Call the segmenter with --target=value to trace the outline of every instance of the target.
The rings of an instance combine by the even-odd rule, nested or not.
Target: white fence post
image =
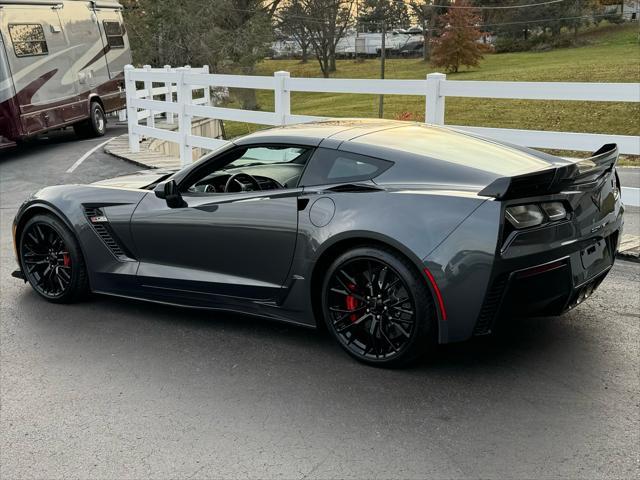
[[[285,71],[278,71],[274,73],[275,80],[274,99],[275,110],[274,109],[280,125],[285,125],[288,123],[288,119],[291,113],[290,92],[286,87],[286,80],[290,77],[290,73]]]
[[[146,93],[146,95],[149,100],[153,100],[153,82],[150,80],[145,80],[144,82]],[[151,110],[148,111],[149,116],[147,118],[147,126],[154,128],[155,126],[155,121],[154,112]],[[144,65],[145,71],[151,73],[151,65]]]
[[[428,123],[440,125],[444,125],[445,107],[445,97],[440,95],[440,82],[446,80],[446,75],[441,73],[431,73],[426,76],[427,84],[425,121]]]
[[[168,90],[165,94],[165,102],[173,102],[173,86],[172,82],[165,82],[165,88]],[[174,116],[173,112],[166,112],[166,120],[168,124],[174,124]],[[171,65],[165,65],[164,68],[167,73],[171,72]]]
[[[126,65],[124,69],[125,79],[125,89],[127,116],[128,128],[129,150],[133,153],[138,153],[140,149],[139,144],[140,138],[138,134],[133,132],[138,124],[137,108],[132,105],[132,100],[136,98],[136,82],[131,78],[131,74],[135,68],[131,65]]]
[[[187,108],[192,102],[192,92],[191,85],[186,84],[184,78],[185,73],[189,72],[190,67],[177,68],[178,73],[177,84],[177,100],[180,108],[180,112],[178,122],[178,127],[180,141],[179,144],[181,165],[184,167],[192,163],[193,159],[192,154],[192,149],[188,142],[188,136],[191,135],[191,116],[187,113]]]
[[[118,120],[119,122],[123,122],[127,121],[127,115],[126,106],[124,109],[118,110],[117,115],[118,113]]]
[[[211,106],[211,95],[210,86],[206,85],[202,88],[204,88],[204,93],[205,105],[207,106]],[[207,75],[210,73],[208,65],[204,65],[202,68],[202,73]]]

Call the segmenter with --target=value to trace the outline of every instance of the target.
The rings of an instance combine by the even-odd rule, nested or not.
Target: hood
[[[141,170],[132,174],[94,182],[92,185],[120,188],[139,189],[143,189],[152,185],[175,173],[178,170],[164,169]]]

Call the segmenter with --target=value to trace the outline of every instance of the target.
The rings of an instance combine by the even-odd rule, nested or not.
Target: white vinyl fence
[[[192,69],[188,67],[156,69],[146,67],[142,69],[126,66],[125,73],[130,150],[137,153],[141,136],[162,139],[180,144],[180,157],[183,165],[192,163],[192,148],[216,149],[224,144],[223,140],[194,136],[191,131],[192,117],[200,117],[277,126],[320,120],[324,117],[291,114],[291,92],[303,92],[400,95],[413,95],[425,97],[425,116],[427,123],[445,125],[445,97],[457,97],[609,102],[640,102],[640,83],[519,82],[446,80],[446,75],[439,73],[428,74],[424,80],[332,79],[317,78],[291,78],[288,72],[280,71],[271,76],[245,76],[209,74],[208,68]],[[453,128],[490,138],[536,148],[585,151],[594,151],[606,143],[617,143],[622,154],[640,155],[640,137],[636,136],[541,131],[447,125]],[[210,106],[210,87],[222,87],[273,90],[275,111],[267,112]],[[170,122],[176,114],[179,128],[175,131],[155,128],[154,117],[164,111]],[[192,92],[205,89],[202,97],[194,99]],[[136,82],[145,84],[143,90],[136,89]],[[139,119],[147,118],[147,125],[139,125]],[[339,102],[335,112],[340,114]],[[172,99],[174,91],[178,98]]]

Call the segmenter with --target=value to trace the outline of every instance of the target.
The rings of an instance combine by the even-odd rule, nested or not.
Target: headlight
[[[561,220],[566,218],[567,214],[566,210],[562,202],[549,202],[541,204],[541,206],[550,221],[554,221]]]
[[[507,218],[514,227],[518,229],[526,228],[542,224],[545,218],[543,213],[537,205],[523,205],[519,206],[507,207],[506,214]]]

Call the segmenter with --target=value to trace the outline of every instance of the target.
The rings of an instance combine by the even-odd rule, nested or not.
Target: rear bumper
[[[494,273],[479,316],[473,331],[473,335],[482,335],[490,333],[499,321],[511,318],[560,315],[583,302],[594,292],[607,275],[615,260],[620,234],[619,228],[605,237],[577,243],[569,249],[564,248],[546,252],[544,261],[540,262],[541,258],[520,258],[509,261],[499,260],[494,267]]]

